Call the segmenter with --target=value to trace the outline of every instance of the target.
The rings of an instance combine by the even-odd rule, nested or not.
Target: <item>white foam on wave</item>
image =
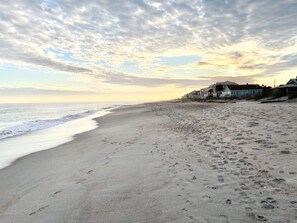
[[[31,121],[8,127],[1,130],[0,131],[0,140],[3,139],[11,137],[18,136],[23,134],[37,131],[53,127],[59,125],[63,124],[70,121],[86,117],[95,113],[97,112],[95,111],[88,111],[90,110],[83,112],[75,114],[67,115],[60,118],[55,119],[41,120]]]

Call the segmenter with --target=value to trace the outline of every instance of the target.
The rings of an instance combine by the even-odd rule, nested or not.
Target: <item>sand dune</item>
[[[0,222],[184,222],[280,222],[297,222],[297,103],[260,104],[255,102],[240,102],[232,104],[175,103],[167,102],[124,107],[116,110],[111,114],[98,119],[99,128],[76,136],[75,140],[53,149],[32,154],[18,160],[11,166],[0,171]]]

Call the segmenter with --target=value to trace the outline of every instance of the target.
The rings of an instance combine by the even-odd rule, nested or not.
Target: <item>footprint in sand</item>
[[[252,208],[248,207],[245,208],[246,216],[254,220],[255,218],[255,213],[254,213]]]
[[[241,183],[240,185],[242,190],[250,190],[250,187],[246,186],[245,184]]]
[[[85,181],[86,181],[86,179],[82,179],[78,181],[77,180],[76,184],[79,184]]]
[[[30,216],[37,214],[37,213],[42,211],[48,207],[49,207],[49,205],[45,205],[47,206],[44,206],[33,212],[29,213]]]
[[[89,174],[93,172],[93,170],[90,170],[86,173]]]
[[[282,178],[276,178],[272,180],[274,182],[280,184],[286,182],[286,180]]]
[[[189,216],[189,218],[193,220],[195,218],[193,216]]]
[[[189,211],[185,208],[182,208],[181,211]]]
[[[222,183],[224,182],[224,180],[223,176],[219,175],[216,177],[218,177],[218,181]]]
[[[208,195],[204,195],[201,197],[205,200],[208,200],[212,198]]]
[[[224,223],[229,223],[228,217],[225,215],[218,215],[220,216],[215,216],[208,218],[204,219],[207,221],[205,222],[209,222]]]
[[[282,154],[289,154],[292,153],[288,150],[283,150],[279,153]]]
[[[267,209],[270,210],[275,208],[275,206],[273,206],[278,204],[276,200],[274,199],[275,198],[270,197],[266,198],[267,199],[261,201],[262,207],[263,209]]]
[[[58,194],[62,192],[62,190],[59,190],[55,192],[52,194],[52,197],[54,197]]]
[[[225,215],[219,215],[219,219],[218,217],[219,222],[225,223],[229,223],[228,217]]]

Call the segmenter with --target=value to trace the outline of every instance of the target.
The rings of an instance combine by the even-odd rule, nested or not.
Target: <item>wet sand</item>
[[[0,171],[0,222],[52,222],[206,222],[297,222],[297,103],[260,104],[256,102],[240,102],[232,104],[174,103],[165,102],[123,107],[106,116],[98,118],[99,127],[92,131],[77,135],[75,140],[55,148],[29,155],[18,160],[8,167]]]

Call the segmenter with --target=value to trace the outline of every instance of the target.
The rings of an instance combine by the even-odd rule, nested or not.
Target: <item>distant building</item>
[[[288,84],[284,85],[278,87],[279,91],[280,92],[282,93],[280,94],[287,95],[289,99],[292,98],[296,98],[297,96],[297,77],[292,79],[291,79],[286,83]]]
[[[184,96],[184,98],[185,98],[193,100],[200,99],[201,97],[201,91],[193,91],[189,93]]]
[[[196,91],[195,95],[195,99],[199,99],[214,98],[219,98],[222,93],[224,85],[237,85],[237,83],[228,81],[224,81],[226,82],[218,82],[209,86],[209,87],[201,89],[202,90]]]
[[[256,95],[262,95],[263,91],[263,89],[261,86],[253,84],[248,84],[244,85],[225,85],[223,86],[223,90],[221,93],[220,97],[224,98],[228,98],[232,97],[237,98],[247,98],[252,97]]]

